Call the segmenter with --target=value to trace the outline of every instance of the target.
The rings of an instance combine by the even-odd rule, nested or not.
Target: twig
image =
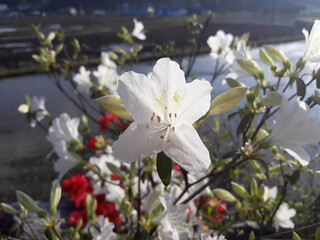
[[[198,38],[195,52],[192,52],[190,57],[189,60],[188,64],[188,68],[186,72],[185,76],[186,80],[189,76],[193,67],[197,56],[199,52],[204,35],[204,34],[206,31],[212,18],[212,14],[209,14],[204,23]]]

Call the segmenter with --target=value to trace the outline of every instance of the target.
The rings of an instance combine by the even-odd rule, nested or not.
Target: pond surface
[[[0,81],[0,124],[0,202],[15,200],[14,194],[14,190],[17,189],[24,191],[38,199],[48,199],[48,195],[51,182],[55,177],[52,164],[45,158],[51,150],[51,146],[46,140],[46,134],[40,128],[31,128],[28,123],[24,115],[18,113],[17,108],[24,100],[24,95],[46,96],[46,108],[53,116],[57,116],[62,113],[66,112],[73,117],[80,117],[81,113],[75,108],[71,102],[66,99],[45,75],[38,75],[36,76],[30,76],[6,79]],[[213,62],[209,55],[203,55],[198,58],[195,64],[194,70],[191,75],[196,75],[200,78],[211,79],[213,68]],[[276,45],[292,62],[296,62],[299,57],[303,55],[305,44],[303,41],[289,43]],[[154,63],[141,63],[133,66],[134,71],[142,73],[147,73],[151,71]],[[214,96],[230,88],[221,85],[222,78],[215,80],[213,87],[213,94]],[[250,87],[254,85],[254,78],[245,78],[240,80]],[[253,49],[251,52],[253,59],[259,62],[258,57],[258,49]],[[74,95],[72,87],[65,81],[64,86],[70,94]],[[261,66],[265,68],[267,75],[267,79],[274,79],[268,72],[268,67],[262,63]],[[315,67],[309,64],[306,69],[312,70]],[[309,90],[308,95],[312,94],[314,90]],[[282,87],[287,83],[282,81],[281,85]],[[319,119],[317,114],[313,116]]]

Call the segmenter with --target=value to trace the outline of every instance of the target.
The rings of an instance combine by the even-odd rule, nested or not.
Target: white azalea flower
[[[204,233],[202,234],[201,235],[201,240],[226,240],[226,239],[223,235],[219,235],[215,233],[214,233],[212,237],[209,233]]]
[[[109,222],[108,218],[104,218],[103,214],[97,217],[98,221],[98,227],[100,230],[99,232],[95,226],[90,227],[90,231],[92,235],[92,239],[95,240],[116,240],[117,238],[115,233],[113,232],[114,224]]]
[[[55,161],[54,166],[54,170],[59,173],[58,179],[59,178],[60,179],[70,170],[78,165],[79,163],[78,159],[72,154],[68,151],[67,144],[65,141],[59,141],[54,144],[54,150],[57,155],[58,155],[58,159]]]
[[[311,31],[309,36],[308,30],[304,29],[302,31],[305,37],[306,43],[306,49],[303,58],[305,61],[314,62],[320,62],[320,20],[315,20]]]
[[[274,187],[270,188],[266,186],[264,188],[264,193],[263,200],[265,201],[270,200],[274,200],[276,197],[278,192],[277,187]]]
[[[118,74],[114,68],[107,67],[103,65],[99,65],[97,71],[94,71],[93,74],[98,80],[98,82],[101,90],[103,87],[103,86],[107,87],[113,95],[116,93],[117,83]]]
[[[70,141],[75,140],[82,142],[82,136],[78,133],[78,128],[80,120],[79,118],[75,118],[71,119],[67,113],[62,113],[59,118],[55,118],[52,125],[49,129],[49,133],[47,139],[53,146],[55,151],[59,158],[54,164],[54,168],[56,172],[59,172],[59,179],[61,179],[64,175],[68,171],[79,164],[79,162],[75,156],[71,154],[68,150],[68,145]]]
[[[165,210],[159,215],[155,221],[160,225],[157,230],[158,234],[160,240],[173,240],[186,239],[188,235],[188,229],[182,226],[185,221],[187,217],[187,205],[174,205],[173,203],[175,199],[176,193],[173,188],[171,195],[165,192],[159,197],[161,203]]]
[[[86,175],[91,178],[93,181],[94,194],[106,193],[106,200],[112,202],[117,202],[117,199],[123,199],[125,195],[124,189],[119,186],[120,181],[112,181],[115,184],[106,184],[102,182],[97,174],[90,171]],[[107,163],[111,163],[115,165],[116,167],[120,168],[120,162],[111,154],[109,154],[105,155],[105,154],[98,157],[92,157],[89,159],[89,163],[98,167],[101,175],[104,176],[108,176],[112,173],[107,166]],[[107,178],[110,182],[111,180],[110,177]]]
[[[122,75],[118,81],[118,93],[126,108],[131,115],[135,120],[126,130],[113,145],[114,155],[119,159],[125,162],[130,163],[138,159],[156,154],[162,151],[186,170],[193,174],[206,170],[210,164],[210,157],[207,149],[202,142],[197,132],[193,127],[192,124],[204,115],[209,110],[210,104],[210,93],[212,89],[209,82],[205,81],[195,80],[187,84],[185,80],[184,74],[177,63],[172,61],[168,58],[164,58],[157,61],[150,79],[142,74],[138,74],[131,71]]]
[[[245,77],[253,75],[243,69],[237,62],[236,60],[241,59],[251,59],[251,55],[250,52],[247,47],[245,41],[242,40],[238,42],[237,46],[237,50],[233,52],[234,60],[232,65],[231,66],[230,73],[225,77],[228,78],[236,79],[240,78]]]
[[[146,38],[146,36],[144,32],[144,26],[142,22],[137,20],[135,17],[133,20],[134,24],[134,28],[132,32],[132,36],[133,36],[140,40],[145,40]]]
[[[102,65],[104,65],[106,67],[116,69],[117,67],[116,63],[110,59],[109,55],[111,54],[107,52],[102,52],[101,55],[101,61]]]
[[[320,125],[309,120],[309,108],[307,104],[297,99],[297,101],[290,105],[287,99],[283,98],[282,104],[280,105],[280,109],[278,118],[272,132],[266,139],[266,141],[270,141],[272,145],[277,145],[287,152],[299,161],[304,166],[308,164],[310,160],[310,155],[300,146],[303,145],[315,143],[320,142]]]
[[[21,113],[27,113],[30,111],[35,112],[35,118],[32,118],[30,122],[31,127],[35,127],[38,121],[39,123],[48,113],[45,107],[45,97],[41,96],[42,97],[33,96],[30,101],[30,108],[27,104],[23,104],[19,106],[18,111]]]
[[[48,113],[45,107],[45,97],[41,97],[33,96],[30,101],[30,106],[31,110],[36,112],[36,114],[35,119],[32,119],[30,123],[31,127],[35,127],[38,121],[39,123]]]
[[[214,58],[216,59],[217,58],[220,56],[227,56],[227,54],[231,51],[230,46],[233,40],[233,35],[229,33],[230,34],[224,34],[226,33],[222,30],[218,30],[215,36],[210,36],[207,41],[207,43],[211,49],[211,51],[210,55]]]
[[[79,73],[75,74],[73,78],[74,81],[76,82],[78,91],[81,93],[84,93],[89,94],[91,86],[92,86],[92,81],[91,83],[90,77],[91,71],[87,71],[84,66],[81,66],[79,69]]]
[[[293,229],[294,227],[294,223],[289,219],[296,215],[296,210],[294,209],[289,209],[287,203],[282,203],[279,208],[274,217],[274,225],[276,229],[276,231],[279,231],[279,227],[285,228],[289,228]]]
[[[52,125],[49,129],[49,134],[47,138],[54,146],[55,142],[61,140],[66,141],[68,144],[71,140],[75,139],[79,139],[77,140],[82,141],[82,136],[79,134],[78,129],[80,121],[80,119],[78,118],[70,118],[70,116],[66,113],[62,113],[59,118],[55,118],[53,121]]]

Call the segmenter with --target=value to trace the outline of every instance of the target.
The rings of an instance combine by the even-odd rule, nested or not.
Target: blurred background
[[[204,20],[210,10],[213,14],[213,18],[207,30],[205,39],[220,29],[235,35],[241,35],[249,31],[250,35],[250,46],[257,46],[267,43],[286,43],[281,46],[284,51],[303,53],[303,36],[301,32],[302,28],[310,29],[315,19],[320,18],[320,0],[161,0],[55,0],[0,0],[0,144],[0,202],[15,201],[14,189],[25,191],[36,199],[47,199],[51,182],[56,177],[52,164],[46,159],[52,148],[46,140],[46,133],[38,129],[32,129],[24,116],[18,113],[17,108],[23,102],[24,94],[42,96],[46,96],[46,107],[53,116],[57,116],[63,112],[68,112],[72,117],[81,115],[66,98],[56,89],[52,85],[38,64],[32,60],[31,55],[39,52],[39,46],[37,37],[29,26],[31,24],[41,24],[41,30],[46,34],[52,31],[65,31],[67,43],[76,37],[83,46],[82,51],[90,60],[91,66],[96,66],[99,62],[101,51],[111,51],[115,45],[122,44],[116,33],[120,31],[121,26],[125,26],[130,32],[133,28],[133,16],[144,23],[147,40],[139,42],[144,48],[140,58],[145,62],[134,67],[135,71],[147,73],[152,68],[154,57],[151,50],[158,44],[162,45],[174,42],[177,49],[181,49],[182,54],[187,44],[185,23],[192,14],[198,14],[200,22]],[[202,52],[209,52],[209,48],[204,42]],[[67,91],[73,92],[72,88],[66,84]]]

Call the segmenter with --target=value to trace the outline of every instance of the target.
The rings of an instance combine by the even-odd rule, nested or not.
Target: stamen
[[[169,113],[169,117],[171,120],[172,115],[173,114]]]
[[[177,118],[177,114],[176,113],[174,114],[175,118]]]
[[[175,127],[172,127],[172,131],[175,132]]]
[[[146,128],[149,129],[149,125],[147,123]]]
[[[159,115],[157,115],[157,120],[159,124],[161,121],[161,119]]]

